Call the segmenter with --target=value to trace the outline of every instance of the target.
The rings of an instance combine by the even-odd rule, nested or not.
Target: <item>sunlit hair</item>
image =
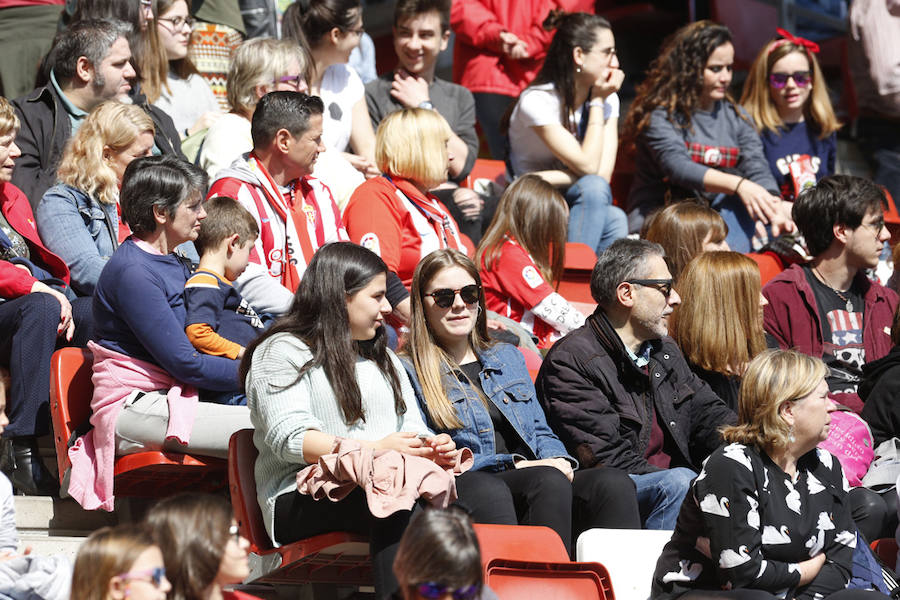
[[[806,122],[813,125],[820,139],[826,138],[841,127],[834,112],[829,96],[826,82],[815,55],[802,46],[787,40],[771,40],[759,53],[752,64],[745,83],[740,102],[747,111],[759,131],[770,131],[777,132],[784,123],[772,98],[773,90],[771,90],[768,78],[775,63],[789,54],[796,52],[806,57],[812,73],[811,90],[803,110]]]
[[[111,581],[114,577],[127,573],[142,553],[156,544],[149,530],[144,526],[129,524],[124,524],[114,527],[104,527],[93,532],[79,547],[74,563],[70,597],[79,600],[107,600]]]
[[[564,266],[568,214],[566,201],[554,187],[536,175],[529,174],[516,179],[503,193],[492,221],[479,246],[475,262],[490,271],[493,263],[498,259],[503,245],[508,237],[514,240],[531,256],[545,280],[552,284],[558,281],[562,274]]]
[[[256,221],[252,214],[235,199],[227,196],[218,196],[204,201],[204,207],[207,214],[206,218],[201,221],[200,231],[197,238],[194,242],[195,249],[201,257],[208,251],[215,252],[224,241],[234,235],[238,236],[237,243],[242,246],[247,243],[253,243],[259,234],[259,229]]]
[[[129,148],[142,133],[155,134],[153,121],[145,111],[138,106],[108,100],[100,104],[87,116],[76,134],[67,145],[58,169],[58,180],[106,204],[115,204],[119,194],[116,174],[109,162],[103,158],[105,153],[117,154]]]
[[[433,252],[420,261],[414,272],[411,287],[410,331],[403,352],[412,362],[421,385],[429,415],[438,428],[448,430],[461,428],[462,424],[448,398],[444,388],[442,372],[449,368],[458,368],[458,364],[441,346],[428,326],[425,314],[425,293],[431,281],[443,270],[452,267],[459,267],[472,277],[476,284],[481,286],[481,280],[474,262],[461,252],[451,249],[442,249]],[[469,336],[469,344],[476,353],[485,349],[490,345],[487,329],[484,290],[480,288],[478,302],[479,310],[475,325]],[[462,385],[454,379],[453,385]]]
[[[456,589],[483,584],[483,573],[481,563],[480,547],[470,519],[460,508],[452,506],[446,509],[433,508],[420,511],[412,518],[401,539],[393,567],[404,600],[415,600],[420,597],[415,588],[422,583],[434,582]]]
[[[659,55],[651,64],[646,78],[636,89],[636,96],[629,110],[623,129],[623,136],[633,148],[635,140],[648,128],[652,112],[659,107],[665,111],[669,120],[684,129],[691,130],[692,115],[700,106],[706,64],[714,51],[723,44],[732,42],[730,31],[726,27],[707,20],[703,20],[686,25],[674,33],[664,44]],[[726,93],[726,102],[732,110],[736,110],[731,93]]]
[[[20,122],[10,102],[5,98],[0,95],[0,135],[7,135],[11,133],[17,133],[20,126]]]
[[[306,52],[293,40],[277,40],[269,38],[254,38],[244,42],[234,51],[229,69],[226,87],[227,99],[234,112],[248,115],[252,113],[259,99],[256,92],[256,85],[272,86],[276,78],[287,75],[293,61],[297,62],[301,73],[305,73],[307,66]]]
[[[643,238],[661,245],[665,250],[666,258],[673,278],[677,281],[686,264],[693,258],[702,252],[705,241],[718,244],[726,239],[728,232],[728,226],[718,212],[706,205],[695,202],[686,201],[668,205],[646,220]]]
[[[204,600],[219,571],[230,536],[229,532],[233,517],[230,505],[223,497],[210,494],[184,493],[162,499],[148,511],[145,521],[159,544],[164,559],[167,576],[173,588],[168,595],[168,600]]]
[[[686,265],[676,286],[682,301],[670,317],[669,326],[670,333],[688,360],[703,369],[727,375],[741,375],[748,362],[766,347],[760,303],[761,282],[759,268],[753,260],[737,252],[714,251],[701,253]]]
[[[722,436],[725,442],[746,444],[767,452],[786,448],[789,443],[790,427],[780,414],[781,408],[788,402],[799,400],[813,392],[827,374],[827,367],[820,359],[792,350],[764,350],[752,360],[743,376],[739,393],[738,424],[722,428]]]
[[[435,111],[421,108],[399,110],[390,114],[379,124],[376,134],[375,160],[379,169],[387,175],[404,178],[431,188],[446,181],[448,157],[447,143],[452,132],[445,119]]]

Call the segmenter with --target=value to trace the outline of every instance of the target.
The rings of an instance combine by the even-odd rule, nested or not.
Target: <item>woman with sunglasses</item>
[[[826,83],[815,55],[820,50],[817,44],[778,29],[781,37],[766,44],[755,59],[745,83],[741,101],[760,133],[766,158],[773,176],[780,187],[781,197],[792,201],[800,191],[835,172],[836,148],[836,132],[840,127],[831,103]]]
[[[222,116],[221,108],[209,84],[199,73],[187,54],[194,20],[190,13],[187,0],[156,0],[157,12],[153,26],[156,30],[161,54],[154,69],[147,69],[143,76],[143,90],[149,101],[171,117],[181,137],[185,138],[208,128]]]
[[[689,198],[706,201],[723,216],[728,226],[727,244],[734,250],[747,253],[751,248],[751,239],[769,224],[774,235],[793,228],[789,206],[782,203],[764,155],[761,141],[751,122],[731,98],[729,89],[732,79],[734,48],[728,28],[709,21],[699,21],[683,27],[672,36],[652,64],[647,77],[638,88],[624,125],[623,137],[637,149],[635,177],[626,202],[630,232],[640,231],[644,220],[666,202]]]
[[[150,532],[143,526],[129,524],[102,528],[92,533],[80,546],[74,564],[70,597],[75,600],[165,600],[172,587],[167,577],[162,554]]]
[[[249,575],[248,556],[249,541],[240,534],[229,503],[223,497],[210,494],[185,493],[165,498],[152,507],[147,514],[146,521],[163,553],[167,575],[171,582],[172,589],[168,596],[169,600],[249,600],[255,598],[244,593],[224,590],[228,586],[243,582]]]
[[[449,434],[459,447],[469,447],[476,457],[472,469],[457,478],[458,502],[471,511],[474,521],[485,523],[546,525],[556,531],[568,549],[579,532],[592,527],[640,528],[640,520],[634,484],[624,472],[600,467],[582,470],[547,424],[521,352],[509,344],[492,344],[487,336],[484,293],[476,265],[461,252],[447,249],[430,253],[417,267],[412,281],[410,330],[404,353],[406,368],[427,423],[432,430]]]

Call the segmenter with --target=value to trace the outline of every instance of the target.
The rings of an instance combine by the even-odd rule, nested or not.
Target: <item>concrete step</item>
[[[34,496],[15,496],[16,522],[20,534],[34,534],[48,536],[68,536],[85,537],[98,528],[108,525],[116,525],[117,515],[103,511],[85,511],[73,500]]]
[[[62,555],[74,562],[78,549],[85,538],[84,536],[64,536],[43,534],[39,532],[32,532],[24,533],[20,532],[20,543],[19,550],[24,552],[26,548],[30,548],[32,554],[41,556]]]

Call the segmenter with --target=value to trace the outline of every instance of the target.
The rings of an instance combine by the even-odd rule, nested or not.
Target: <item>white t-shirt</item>
[[[171,117],[179,134],[183,136],[186,130],[193,126],[202,115],[207,112],[222,112],[219,104],[209,85],[204,78],[195,73],[190,75],[187,79],[182,79],[170,71],[167,81],[169,90],[162,86],[160,98],[153,104],[161,109]]]
[[[564,165],[558,160],[550,149],[539,137],[532,127],[554,124],[568,125],[561,121],[561,99],[550,82],[526,88],[522,93],[512,113],[509,126],[510,160],[515,175],[519,176],[529,172],[553,169],[565,169]],[[604,120],[618,116],[620,104],[617,94],[613,93],[604,101]],[[575,111],[574,124],[580,124],[583,106],[579,106]]]
[[[323,143],[327,148],[343,152],[348,148],[352,126],[352,111],[355,104],[364,98],[365,89],[362,81],[358,74],[346,64],[336,64],[331,66],[325,71],[320,89],[320,96],[324,104],[323,127]]]

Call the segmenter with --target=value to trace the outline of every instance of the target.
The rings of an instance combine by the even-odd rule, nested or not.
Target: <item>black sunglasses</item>
[[[673,284],[673,279],[631,279],[629,280],[625,280],[625,283],[633,284],[648,287],[653,287],[661,292],[667,298],[671,295]]]
[[[451,307],[458,293],[463,302],[469,305],[478,303],[479,297],[480,286],[476,284],[471,284],[455,290],[447,288],[439,289],[424,295],[432,297],[436,306],[443,308],[447,308]]]
[[[434,582],[427,582],[418,585],[416,589],[423,598],[432,599],[438,599],[450,593],[455,600],[470,600],[476,598],[480,591],[480,585],[472,585],[456,589],[451,588],[448,586]]]

